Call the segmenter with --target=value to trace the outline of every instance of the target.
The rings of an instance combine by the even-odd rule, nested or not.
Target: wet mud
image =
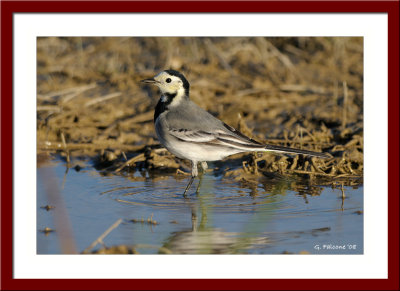
[[[178,176],[185,176],[189,169],[189,163],[175,157],[160,146],[155,134],[153,123],[153,111],[159,95],[156,89],[139,83],[141,79],[151,77],[163,69],[171,68],[183,72],[191,84],[191,99],[199,105],[227,123],[260,142],[329,153],[332,158],[324,159],[266,153],[236,155],[214,164],[211,170],[227,178],[250,184],[263,178],[279,175],[300,177],[311,183],[356,185],[362,183],[363,171],[363,39],[343,37],[327,38],[108,38],[37,38],[37,141],[38,157],[58,156],[64,158],[71,168],[79,168],[85,163],[93,163],[102,173],[116,175],[138,171],[146,171],[154,173],[167,171]]]

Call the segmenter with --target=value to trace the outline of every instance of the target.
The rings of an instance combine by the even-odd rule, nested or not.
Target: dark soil
[[[37,38],[37,133],[38,165],[49,156],[63,157],[72,169],[78,170],[86,163],[92,163],[104,174],[125,174],[137,171],[147,171],[153,176],[159,171],[168,171],[179,176],[188,172],[189,163],[175,157],[160,146],[155,134],[153,123],[153,112],[159,96],[156,88],[145,86],[138,81],[153,76],[162,70],[171,68],[182,72],[191,83],[191,99],[206,110],[257,141],[328,153],[333,157],[326,159],[280,155],[270,153],[242,154],[229,157],[225,161],[215,163],[211,170],[216,174],[245,183],[253,184],[262,179],[288,175],[309,181],[313,184],[335,184],[356,185],[362,183],[363,173],[363,39],[343,37],[327,38],[107,38]]]

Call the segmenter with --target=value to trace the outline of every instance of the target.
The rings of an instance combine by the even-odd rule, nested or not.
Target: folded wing
[[[238,131],[231,127],[223,123],[224,127],[215,129],[211,131],[201,130],[175,129],[170,129],[169,133],[180,140],[193,143],[204,143],[212,145],[216,145],[225,146],[230,148],[234,148],[245,151],[251,151],[257,149],[263,150],[264,146],[263,145],[247,137]]]

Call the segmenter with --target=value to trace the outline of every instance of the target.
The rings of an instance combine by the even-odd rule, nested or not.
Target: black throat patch
[[[154,122],[155,122],[160,114],[167,110],[169,105],[173,100],[176,97],[177,93],[172,93],[174,94],[168,93],[164,93],[159,100],[156,106],[154,114]]]

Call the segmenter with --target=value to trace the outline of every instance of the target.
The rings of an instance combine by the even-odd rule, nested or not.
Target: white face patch
[[[166,93],[173,94],[177,93],[180,89],[183,89],[183,84],[181,80],[176,76],[170,75],[167,73],[163,71],[154,77],[154,78],[158,83],[156,84],[160,89],[162,93]]]
[[[161,98],[161,102],[168,102],[168,97],[166,95],[162,95]]]

